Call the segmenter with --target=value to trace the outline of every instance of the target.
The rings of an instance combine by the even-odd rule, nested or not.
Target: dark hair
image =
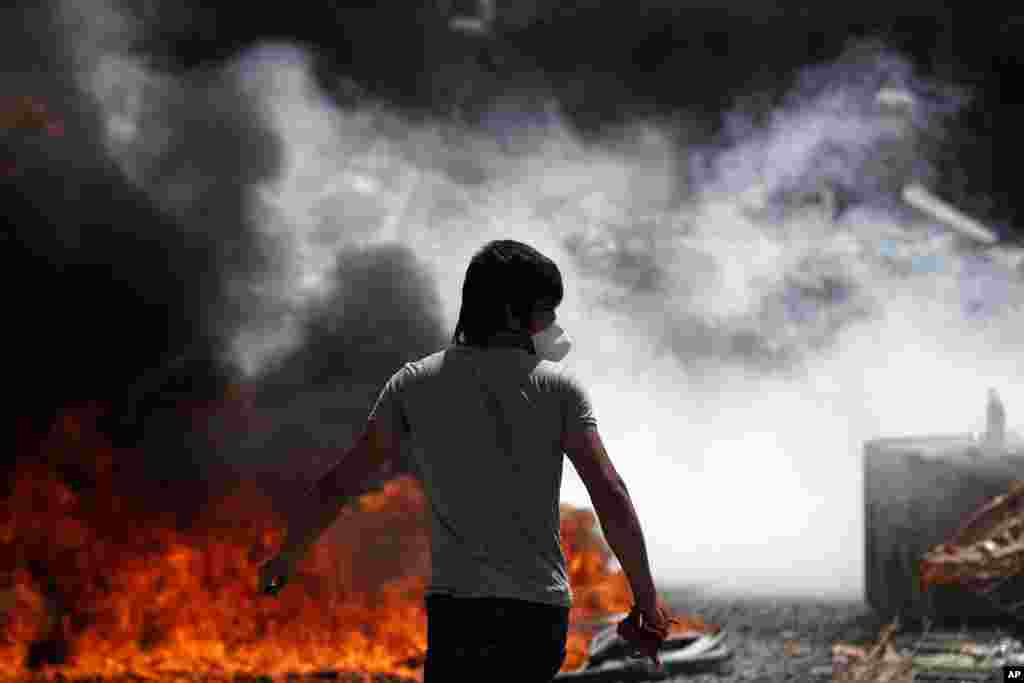
[[[462,290],[462,302],[452,342],[478,346],[484,345],[491,336],[507,327],[505,305],[509,307],[514,316],[526,320],[540,303],[555,308],[561,303],[564,293],[561,273],[554,262],[530,246],[514,240],[499,240],[489,242],[474,255],[467,269]]]

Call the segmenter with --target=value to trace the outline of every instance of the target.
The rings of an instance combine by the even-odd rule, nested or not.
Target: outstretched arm
[[[358,440],[330,470],[316,482],[308,496],[290,516],[285,544],[281,551],[297,561],[303,556],[319,537],[335,520],[345,505],[353,498],[363,493],[370,481],[386,476],[393,471],[400,452],[400,439],[382,428],[375,418],[371,417],[364,432]]]

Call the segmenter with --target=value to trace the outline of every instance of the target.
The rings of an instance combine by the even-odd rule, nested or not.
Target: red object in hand
[[[658,652],[659,648],[669,635],[671,624],[675,621],[668,617],[667,613],[660,605],[654,614],[643,613],[634,608],[624,621],[619,623],[617,629],[618,635],[635,648],[643,656],[651,658],[659,671],[662,667]]]

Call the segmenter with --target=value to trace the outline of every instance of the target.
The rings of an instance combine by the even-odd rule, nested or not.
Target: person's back
[[[497,344],[484,348],[458,344],[403,367],[389,383],[377,413],[391,411],[384,424],[403,422],[413,437],[413,460],[430,505],[433,571],[428,593],[465,597],[502,597],[570,607],[571,593],[560,543],[559,506],[563,459],[561,436],[566,429],[579,430],[596,423],[584,391],[563,366],[537,357],[520,346]]]
[[[424,683],[453,680],[484,671],[505,681],[552,680],[564,659],[572,595],[560,542],[559,502],[563,457],[567,454],[587,487],[603,527],[631,582],[640,616],[631,635],[651,653],[667,632],[665,617],[659,611],[639,523],[626,490],[601,443],[589,397],[580,383],[561,364],[572,343],[554,320],[564,294],[558,266],[528,245],[507,240],[489,243],[474,256],[466,273],[459,319],[449,348],[405,366],[390,379],[372,412],[385,431],[412,436],[414,464],[430,505],[433,571],[427,594],[428,646]]]
[[[470,261],[462,291],[462,304],[451,347],[401,367],[388,381],[371,411],[366,432],[350,457],[342,459],[315,487],[314,506],[296,512],[284,549],[261,568],[261,586],[272,595],[282,588],[296,561],[338,512],[331,501],[361,491],[361,483],[397,457],[399,441],[411,438],[413,463],[430,505],[433,569],[426,599],[428,634],[423,683],[458,681],[472,676],[519,683],[551,681],[564,661],[572,596],[560,543],[559,497],[564,452],[585,484],[608,542],[628,577],[635,600],[634,611],[620,627],[620,634],[657,661],[657,648],[668,634],[668,620],[658,605],[642,533],[629,494],[604,449],[586,391],[560,363],[572,344],[556,322],[555,310],[564,296],[561,275],[555,263],[524,243],[504,240],[487,243]]]

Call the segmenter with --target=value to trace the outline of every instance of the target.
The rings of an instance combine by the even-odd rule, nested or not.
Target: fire
[[[296,576],[275,600],[256,593],[258,567],[281,543],[282,523],[267,495],[241,479],[185,529],[162,511],[145,510],[125,471],[138,453],[113,447],[95,426],[101,409],[92,405],[69,410],[55,425],[36,457],[22,457],[8,481],[0,523],[0,678],[86,678],[131,675],[148,678],[260,676],[338,670],[420,679],[426,646],[425,577],[429,575],[429,540],[423,493],[411,477],[397,478],[351,505],[300,566]],[[562,540],[575,597],[571,618],[578,625],[628,610],[632,599],[624,575],[611,565],[592,513],[562,506]],[[589,632],[574,627],[564,668],[573,669],[585,661]]]
[[[63,118],[53,112],[40,97],[28,95],[12,96],[0,96],[0,138],[8,139],[15,135],[22,138],[34,136],[43,132],[51,138],[63,137],[65,133],[65,123]],[[0,158],[0,176],[10,177],[19,175],[20,169],[16,158]]]
[[[26,132],[36,132],[43,131],[52,136],[63,136],[64,128],[63,120],[52,112],[43,100],[37,97],[26,95],[13,97],[0,97],[0,131],[7,131],[14,130]]]

